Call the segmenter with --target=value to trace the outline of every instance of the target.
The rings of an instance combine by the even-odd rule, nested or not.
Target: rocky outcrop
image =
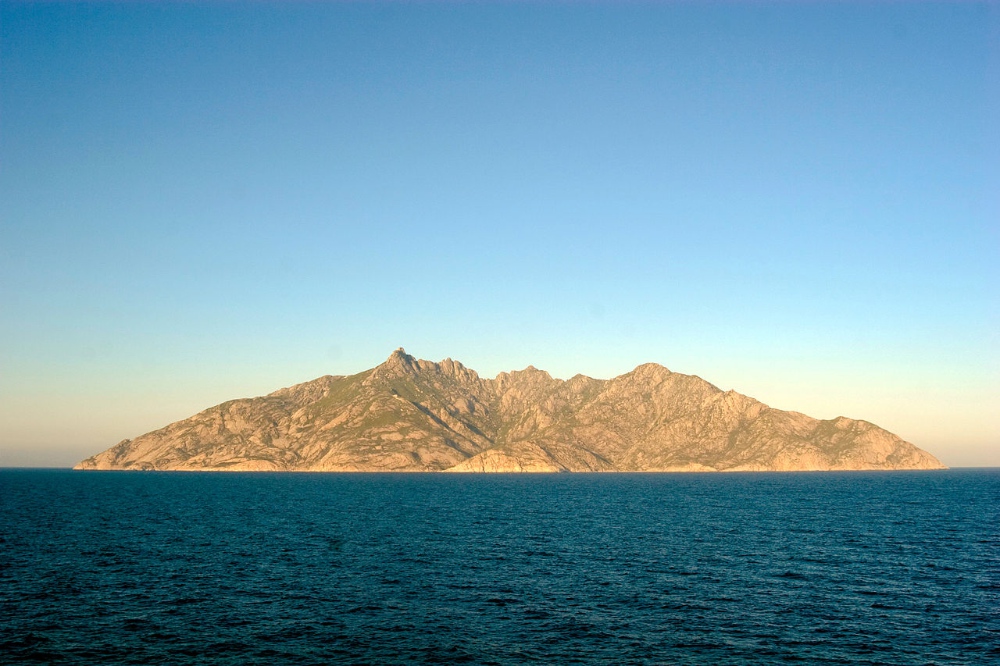
[[[606,381],[578,375],[564,382],[532,367],[486,379],[451,358],[437,363],[415,359],[400,348],[378,367],[352,376],[326,376],[260,397],[226,402],[163,428],[121,443],[80,463],[75,469],[262,471],[436,471],[465,472],[664,471],[755,471],[939,469],[944,466],[928,453],[871,423],[845,418],[818,420],[798,413],[776,410],[739,393],[721,390],[698,377],[676,373],[656,364],[643,364],[631,372]]]

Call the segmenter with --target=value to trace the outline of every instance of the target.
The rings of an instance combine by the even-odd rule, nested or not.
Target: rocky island
[[[400,348],[378,367],[350,376],[326,376],[263,396],[226,402],[160,429],[120,443],[76,465],[80,470],[298,471],[585,472],[879,470],[944,469],[932,455],[869,422],[842,417],[826,421],[776,409],[734,391],[721,390],[697,376],[676,373],[651,362],[607,381],[579,375],[563,381],[532,367],[486,379],[450,358],[437,363],[414,358]]]

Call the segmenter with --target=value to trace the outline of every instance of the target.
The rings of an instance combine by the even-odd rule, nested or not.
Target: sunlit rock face
[[[80,470],[322,471],[577,472],[600,471],[776,471],[941,469],[945,466],[928,453],[871,423],[845,418],[819,420],[797,413],[774,409],[734,391],[724,392],[696,376],[678,374],[656,364],[643,364],[631,372],[606,381],[579,375],[563,381],[532,367],[486,379],[451,358],[437,363],[413,358],[400,348],[378,367],[352,376],[326,376],[260,397],[230,401],[131,440],[127,440],[76,465]]]

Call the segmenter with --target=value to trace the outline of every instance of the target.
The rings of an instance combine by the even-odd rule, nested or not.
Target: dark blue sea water
[[[812,664],[1000,664],[1000,470],[955,470],[936,472],[782,474],[472,475],[88,473],[52,470],[0,470],[0,660],[4,663],[477,663],[723,664],[797,662]]]

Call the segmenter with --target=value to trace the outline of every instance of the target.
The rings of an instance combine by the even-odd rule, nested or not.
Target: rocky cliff
[[[654,363],[607,381],[578,375],[564,382],[532,367],[486,379],[450,358],[437,363],[416,359],[399,349],[378,367],[352,376],[326,376],[263,396],[226,402],[176,423],[119,444],[76,465],[76,470],[367,471],[532,472],[581,471],[755,471],[940,469],[944,466],[930,454],[870,423],[846,418],[819,420],[798,413],[776,410],[739,393],[721,390],[698,377],[674,373]]]

